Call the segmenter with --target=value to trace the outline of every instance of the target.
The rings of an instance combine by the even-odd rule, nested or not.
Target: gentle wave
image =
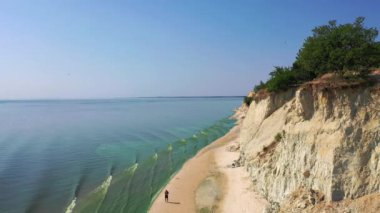
[[[75,197],[67,208],[65,212],[66,213],[72,213],[75,207],[76,203],[77,197]]]
[[[79,212],[146,212],[154,199],[155,199],[164,186],[169,180],[182,166],[185,161],[194,155],[202,148],[223,135],[234,125],[234,120],[224,119],[214,125],[195,134],[188,138],[181,139],[173,143],[168,145],[167,149],[157,151],[144,160],[140,161],[136,155],[136,163],[119,173],[111,175],[93,192],[86,196],[78,199],[74,198],[67,208],[66,213]]]

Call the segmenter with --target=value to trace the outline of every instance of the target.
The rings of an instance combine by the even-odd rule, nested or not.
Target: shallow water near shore
[[[241,103],[241,98],[138,98],[134,99],[46,101],[0,101],[0,114],[2,118],[0,122],[0,212],[145,212],[156,194],[172,175],[181,167],[183,163],[200,149],[224,134],[234,125],[234,121],[228,118]]]

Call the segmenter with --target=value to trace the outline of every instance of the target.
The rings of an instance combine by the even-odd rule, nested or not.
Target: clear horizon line
[[[0,99],[0,101],[40,101],[47,100],[45,101],[52,100],[105,100],[120,99],[124,99],[143,98],[235,98],[233,97],[239,98],[237,97],[241,98],[245,96],[246,95],[216,95],[218,96],[212,95],[214,96],[141,96],[121,97],[112,97],[108,98],[104,97],[92,98],[33,98],[27,99],[29,98],[11,99]]]

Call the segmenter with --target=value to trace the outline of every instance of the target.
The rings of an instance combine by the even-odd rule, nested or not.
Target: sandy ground
[[[187,213],[200,212],[201,207],[205,207],[202,212],[237,212],[242,213],[246,212],[255,213],[263,212],[267,204],[265,200],[256,195],[251,189],[251,182],[248,177],[248,174],[243,167],[235,168],[226,167],[238,158],[238,152],[230,152],[225,149],[235,143],[237,139],[239,131],[239,126],[236,126],[228,133],[203,149],[194,157],[186,162],[183,167],[170,181],[154,202],[149,212],[152,213]],[[164,198],[164,191],[166,188],[169,192],[169,203],[165,203]]]
[[[215,157],[219,171],[226,177],[226,184],[224,184],[224,195],[222,200],[220,203],[220,212],[224,212],[229,213],[233,212],[246,213],[259,213],[264,212],[266,205],[268,204],[266,200],[262,198],[254,192],[252,188],[252,184],[248,173],[244,167],[232,168],[228,168],[227,165],[231,164],[231,162],[239,157],[239,152],[230,152],[226,151],[225,146],[215,149]]]

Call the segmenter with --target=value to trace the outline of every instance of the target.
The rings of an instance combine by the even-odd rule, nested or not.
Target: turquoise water
[[[233,126],[234,122],[228,118],[241,103],[241,98],[134,98],[136,99],[41,101],[0,101],[0,212],[10,213],[31,212],[146,212],[158,191],[189,157],[194,155],[198,150],[224,134]]]

